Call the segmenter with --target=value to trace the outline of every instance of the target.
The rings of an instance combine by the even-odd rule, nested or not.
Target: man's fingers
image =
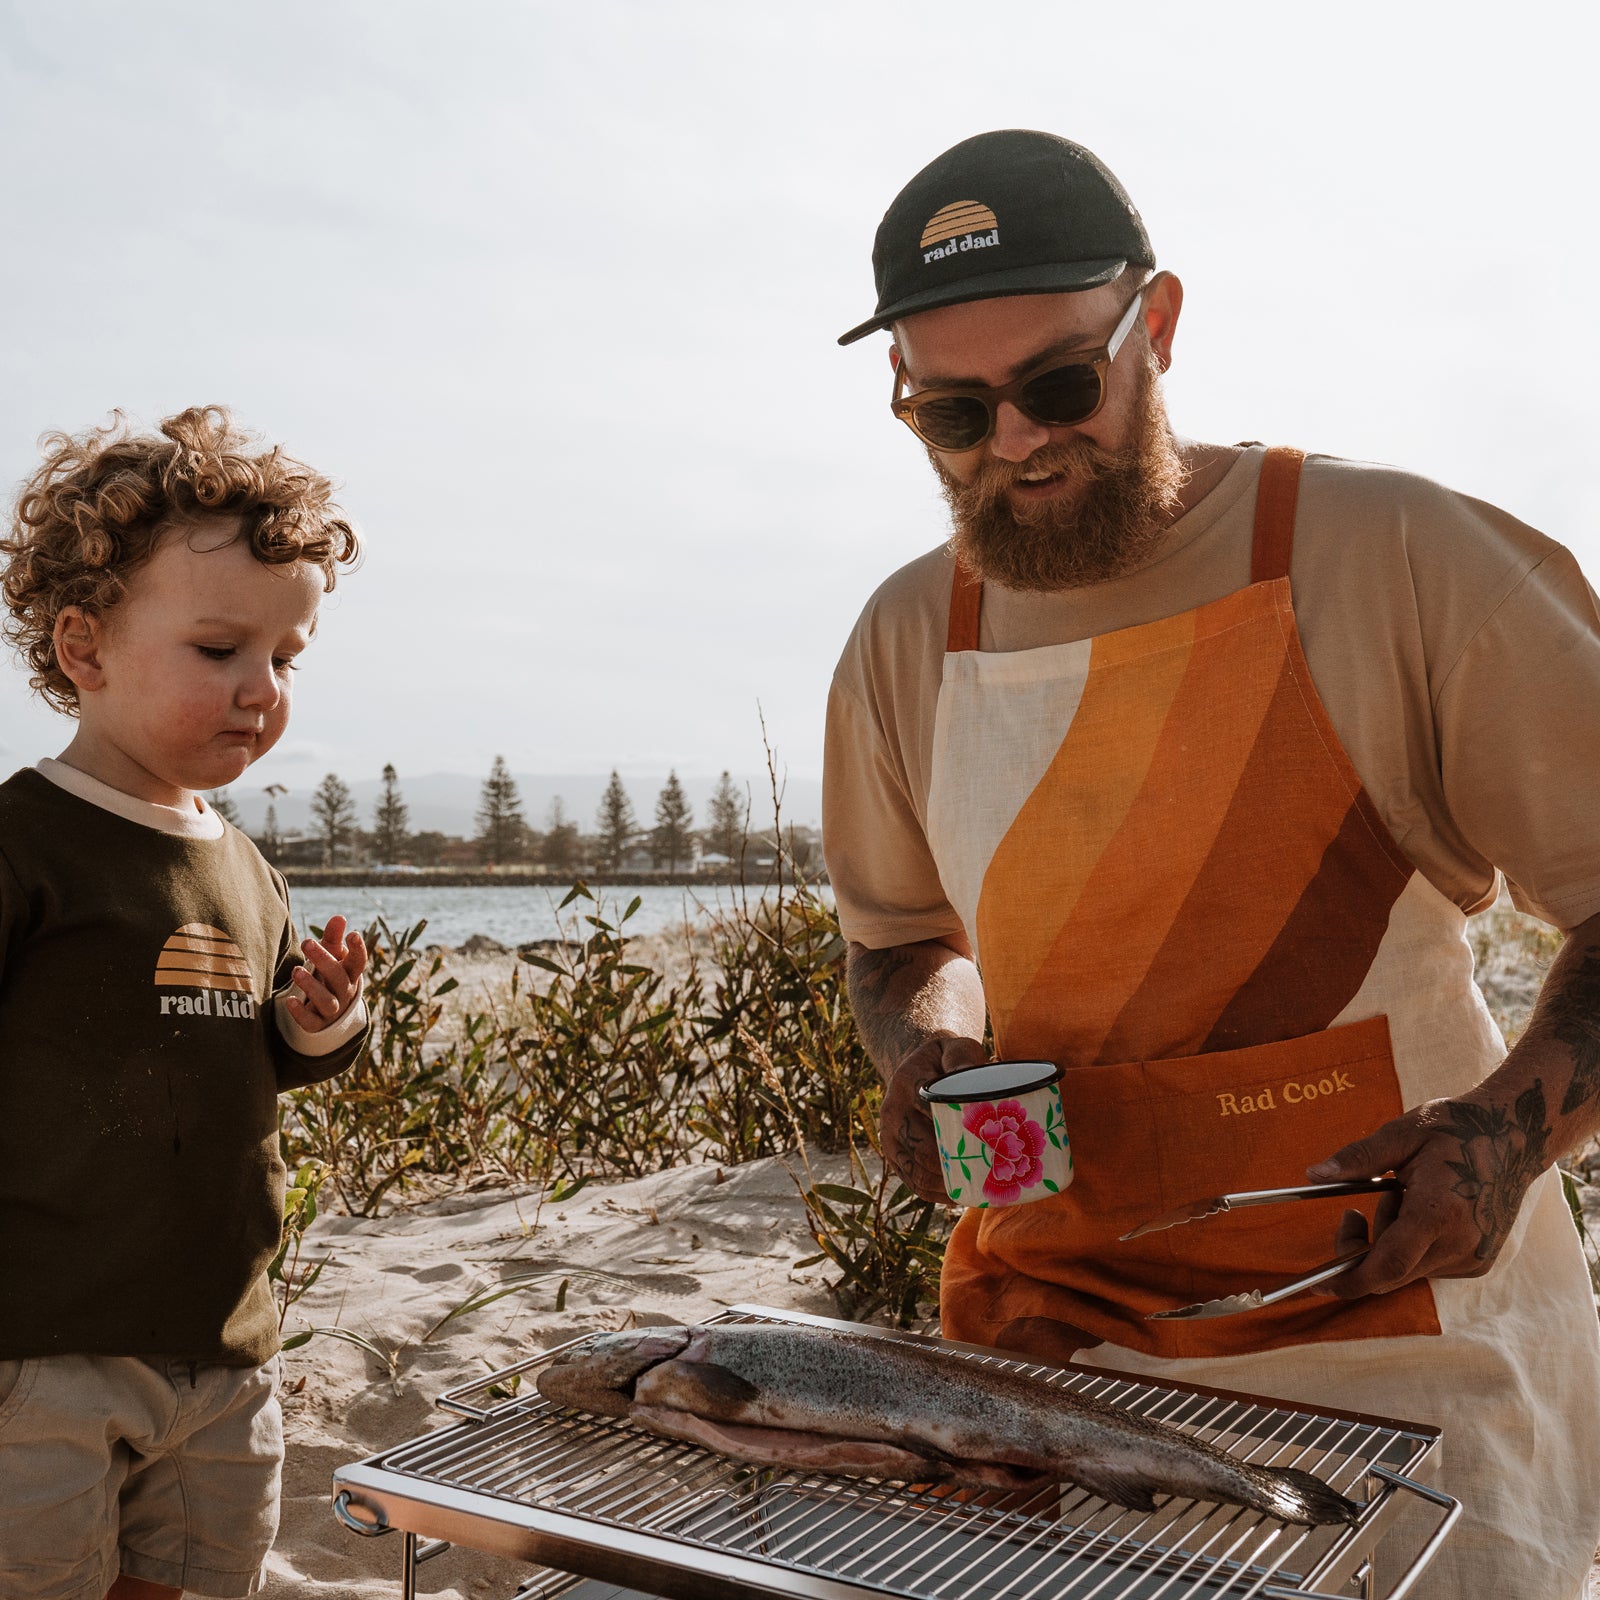
[[[928,1041],[902,1061],[887,1084],[881,1110],[881,1121],[884,1151],[893,1166],[921,1198],[950,1205],[938,1152],[937,1137],[931,1113],[917,1094],[918,1088],[964,1066],[972,1065],[987,1059],[980,1041],[944,1036]]]
[[[1419,1270],[1435,1242],[1436,1230],[1421,1222],[1408,1219],[1401,1215],[1376,1241],[1360,1264],[1327,1285],[1338,1298],[1349,1299],[1389,1292],[1422,1275]]]
[[[918,1085],[943,1075],[936,1041],[932,1047],[925,1046],[901,1063],[886,1087],[881,1109],[883,1151],[893,1167],[918,1195],[929,1200],[946,1200],[931,1117],[916,1095]]]
[[[1345,1146],[1326,1159],[1306,1169],[1308,1177],[1315,1181],[1347,1180],[1363,1177],[1376,1177],[1396,1169],[1414,1153],[1422,1140],[1413,1116],[1408,1115],[1389,1122],[1370,1135]]]
[[[359,980],[368,963],[368,954],[362,934],[358,931],[353,931],[349,934],[346,944],[345,969],[352,981]]]
[[[985,1063],[989,1058],[980,1041],[956,1037],[939,1040],[940,1050],[939,1070],[934,1076],[942,1076],[963,1068]]]
[[[1370,1241],[1367,1219],[1363,1213],[1354,1209],[1346,1209],[1335,1234],[1335,1254],[1342,1254]]]

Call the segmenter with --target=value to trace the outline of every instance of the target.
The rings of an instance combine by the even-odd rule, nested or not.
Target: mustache
[[[1008,492],[1028,475],[1042,473],[1067,477],[1080,493],[1138,466],[1140,455],[1138,448],[1113,450],[1081,435],[1042,446],[1020,463],[989,456],[981,461],[975,474],[966,483],[956,479],[935,452],[928,452],[945,490],[947,500],[958,519],[982,513],[1008,500]],[[1030,514],[1048,510],[1024,502],[1010,512],[1022,524],[1032,520]]]

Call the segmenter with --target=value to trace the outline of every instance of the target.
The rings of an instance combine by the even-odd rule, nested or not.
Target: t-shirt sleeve
[[[1565,931],[1600,912],[1600,819],[1594,792],[1600,769],[1600,606],[1571,553],[1557,546],[1525,574],[1475,632],[1435,694],[1435,714],[1444,789],[1453,818],[1469,842],[1504,873],[1515,905]]]
[[[962,930],[960,920],[946,897],[908,786],[905,768],[861,694],[836,676],[829,696],[824,754],[823,839],[825,856],[843,933],[848,939],[875,949],[935,938]]]
[[[286,916],[273,982],[268,1028],[279,1093],[336,1077],[355,1062],[365,1044],[370,1025],[363,997],[330,1027],[318,1033],[309,1033],[297,1025],[282,1003],[292,990],[291,975],[302,959],[292,917]],[[274,887],[288,908],[287,886],[279,873],[272,871]]]

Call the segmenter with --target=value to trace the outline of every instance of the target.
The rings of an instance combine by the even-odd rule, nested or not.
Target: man
[[[884,1079],[884,1149],[920,1195],[945,1197],[932,1129],[917,1087],[993,1054],[1058,1062],[1077,1177],[1060,1195],[961,1217],[940,1287],[945,1335],[1022,1352],[1433,1423],[1445,1430],[1437,1477],[1467,1511],[1427,1574],[1427,1594],[1576,1597],[1600,1535],[1600,1346],[1589,1282],[1553,1164],[1600,1127],[1600,840],[1592,788],[1600,768],[1600,613],[1570,554],[1498,510],[1389,468],[1175,438],[1160,398],[1184,299],[1125,192],[1093,154],[1053,135],[1008,130],[963,141],[913,178],[885,214],[874,248],[877,312],[840,341],[890,329],[895,410],[925,446],[951,508],[953,539],[894,574],[869,601],[838,666],[830,699],[823,827],[860,1031]],[[1529,1028],[1509,1056],[1474,984],[1464,917],[1492,903],[1502,871],[1518,905],[1567,931]],[[1125,1232],[1191,1197],[1393,1172],[1404,1193],[1345,1213],[1327,1201],[1246,1211],[1124,1243]],[[1331,1287],[1243,1317],[1149,1322],[1147,1312],[1293,1277],[1369,1242],[1370,1253]]]

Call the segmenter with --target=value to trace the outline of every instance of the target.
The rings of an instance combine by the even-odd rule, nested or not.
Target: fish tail
[[[1308,1525],[1322,1525],[1340,1522],[1353,1525],[1359,1520],[1361,1508],[1312,1473],[1296,1468],[1264,1469],[1263,1498],[1258,1507],[1286,1521]]]

